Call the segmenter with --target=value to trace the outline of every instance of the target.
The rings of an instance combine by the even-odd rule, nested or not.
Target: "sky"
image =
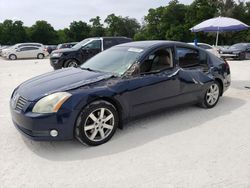
[[[59,0],[4,0],[0,0],[0,22],[2,22],[6,19],[19,20],[23,21],[25,26],[30,26],[34,24],[37,20],[45,20],[49,23],[56,29],[62,29],[69,26],[72,21],[79,21],[81,20],[87,22],[93,17],[100,16],[103,22],[107,15],[114,13],[115,15],[128,16],[131,18],[136,18],[140,23],[150,8],[156,8],[160,6],[166,6],[170,0],[101,0]],[[193,0],[179,0],[180,3],[186,4],[190,4]]]

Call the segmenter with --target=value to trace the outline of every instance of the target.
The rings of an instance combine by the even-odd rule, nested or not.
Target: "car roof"
[[[196,44],[201,45],[206,45],[212,47],[214,47],[212,45],[205,43],[201,43],[199,42]],[[190,42],[187,44],[195,45],[194,42]]]
[[[104,37],[91,37],[87,39],[111,39],[109,38],[116,39],[132,39],[127,37],[121,36],[114,36],[116,37],[109,36],[111,37],[108,36]]]
[[[145,49],[149,49],[155,47],[163,45],[180,45],[184,47],[190,47],[200,49],[195,46],[182,42],[173,41],[161,40],[151,40],[147,41],[142,41],[130,42],[117,45],[119,47],[133,47]]]

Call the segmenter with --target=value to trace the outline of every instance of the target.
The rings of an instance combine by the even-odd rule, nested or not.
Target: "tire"
[[[10,60],[16,60],[17,58],[18,57],[14,54],[10,54],[9,57]]]
[[[214,81],[215,82],[211,84],[207,90],[204,97],[202,103],[201,101],[201,106],[204,108],[212,108],[218,103],[220,96],[221,91],[221,87],[219,83],[220,82]]]
[[[69,59],[71,60],[66,61],[64,65],[64,68],[71,67],[78,67],[78,61],[73,59]]]
[[[117,111],[115,107],[110,103],[106,101],[102,100],[98,101],[96,101],[90,104],[83,109],[78,116],[75,127],[75,136],[81,143],[86,144],[90,146],[97,146],[105,143],[111,139],[115,132],[118,126],[119,120],[118,112]]]
[[[44,58],[44,54],[40,53],[37,55],[37,59],[43,59]]]

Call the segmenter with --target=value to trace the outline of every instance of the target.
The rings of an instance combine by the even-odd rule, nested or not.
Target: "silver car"
[[[38,43],[20,43],[22,44],[17,44],[7,49],[3,52],[3,57],[7,58],[11,60],[13,60],[21,58],[36,58],[41,59],[48,55],[48,52],[45,51],[43,45]]]

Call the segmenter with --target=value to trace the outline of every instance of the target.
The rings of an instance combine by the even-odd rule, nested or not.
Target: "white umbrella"
[[[204,21],[197,25],[189,29],[193,32],[201,32],[199,31],[207,32],[215,32],[217,33],[216,40],[216,47],[218,43],[218,40],[219,32],[230,31],[237,31],[244,30],[249,28],[249,26],[240,21],[239,20],[227,17],[215,17],[217,18],[212,18]]]

